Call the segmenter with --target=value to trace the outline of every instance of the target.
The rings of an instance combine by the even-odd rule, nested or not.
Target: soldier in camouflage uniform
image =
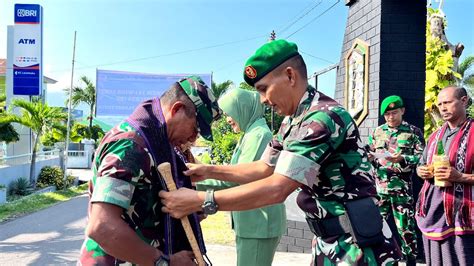
[[[408,265],[414,265],[417,253],[417,245],[415,227],[412,182],[411,178],[422,155],[424,147],[424,140],[420,129],[403,121],[403,115],[405,111],[402,99],[398,96],[393,95],[386,98],[382,101],[381,108],[381,114],[384,116],[386,123],[376,128],[369,137],[369,145],[372,151],[379,155],[371,160],[377,172],[376,179],[377,191],[380,198],[379,205],[383,217],[387,218],[390,214],[394,216],[395,221],[401,241],[402,252],[407,260]],[[385,153],[390,156],[381,155]]]
[[[401,256],[390,229],[383,220],[373,198],[376,194],[375,182],[372,173],[372,167],[361,143],[356,125],[347,111],[332,99],[317,91],[307,83],[306,66],[295,44],[282,40],[275,40],[264,45],[247,61],[243,76],[247,83],[255,87],[260,94],[261,101],[275,108],[278,113],[286,116],[278,133],[267,147],[260,161],[250,163],[224,166],[202,165],[190,165],[186,174],[192,176],[195,181],[207,177],[244,184],[238,187],[214,192],[213,196],[220,210],[246,210],[282,202],[296,189],[301,188],[297,200],[298,205],[306,214],[306,218],[315,220],[322,225],[314,242],[312,265],[393,265]],[[364,213],[366,209],[360,209],[358,215],[364,218],[370,232],[370,226],[374,221],[380,226],[377,232],[381,239],[362,248],[348,231],[333,227],[349,215],[346,206],[350,202],[359,202],[365,200],[371,204],[371,213]],[[179,217],[200,210],[205,197],[205,193],[184,189],[173,192],[160,192],[165,211],[170,212],[173,217]]]
[[[177,158],[173,147],[195,140],[198,132],[207,139],[212,140],[210,124],[219,115],[220,111],[212,93],[199,77],[192,76],[175,83],[159,98],[155,98],[141,103],[127,119],[108,132],[97,149],[94,160],[93,176],[89,184],[89,219],[85,238],[77,265],[118,265],[126,262],[142,265],[170,265],[195,265],[193,253],[180,222],[161,211],[162,206],[157,193],[167,187],[156,168],[161,162],[171,162],[174,181],[178,187],[192,187],[189,178],[181,174],[186,169],[184,163]],[[193,214],[188,217],[203,254],[206,253],[197,216]]]

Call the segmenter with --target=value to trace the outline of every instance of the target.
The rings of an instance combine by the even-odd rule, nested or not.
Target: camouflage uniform
[[[90,197],[89,210],[93,202],[105,202],[124,208],[122,218],[136,233],[143,241],[169,254],[182,250],[191,250],[189,243],[185,238],[185,234],[178,220],[172,219],[161,212],[162,205],[158,195],[159,190],[163,190],[163,186],[155,169],[156,164],[147,148],[145,141],[128,122],[122,122],[107,133],[97,150],[94,161],[93,170],[93,176],[89,184],[89,193]],[[82,247],[79,261],[79,265],[119,265],[122,261],[108,255],[92,238],[86,238]],[[165,232],[170,232],[165,227],[165,219],[169,219],[173,241],[166,243]],[[197,228],[192,223],[195,233]]]
[[[414,259],[417,254],[417,246],[415,226],[412,184],[411,176],[422,155],[424,147],[424,140],[420,129],[404,121],[396,128],[391,128],[386,124],[377,127],[369,137],[369,144],[372,150],[379,153],[387,151],[393,154],[400,152],[403,157],[402,161],[398,163],[393,163],[382,158],[378,159],[374,159],[373,164],[376,169],[376,177],[377,191],[380,198],[379,204],[383,217],[386,218],[389,214],[393,215],[401,240],[403,254],[410,259]]]
[[[309,86],[294,115],[285,118],[277,135],[269,144],[262,158],[269,165],[275,167],[274,171],[302,183],[302,189],[298,196],[297,203],[307,216],[322,219],[343,215],[345,211],[343,202],[354,199],[377,196],[372,171],[372,167],[362,146],[357,128],[349,113],[336,102],[322,93],[317,92],[313,87]],[[324,238],[316,237],[313,242],[313,264],[318,265],[392,265],[400,256],[399,250],[386,223],[384,223],[383,232],[385,239],[383,243],[365,248],[360,248],[353,242],[350,234],[338,235]]]

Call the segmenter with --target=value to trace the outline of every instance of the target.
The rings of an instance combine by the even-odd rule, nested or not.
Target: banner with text
[[[101,70],[97,70],[96,89],[96,97],[97,101],[96,108],[98,116],[126,116],[130,115],[138,104],[144,100],[160,96],[175,82],[182,78],[192,75],[200,76],[209,87],[211,86],[211,74],[154,74],[131,72]]]
[[[40,5],[32,4],[15,4],[15,20],[13,46],[13,95],[40,95],[42,90],[42,30],[43,10]]]

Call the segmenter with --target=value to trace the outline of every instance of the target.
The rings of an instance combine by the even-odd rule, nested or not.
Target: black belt
[[[317,219],[306,216],[306,220],[308,224],[310,229],[316,236],[324,238],[331,236],[340,235],[351,232],[351,225],[349,219],[346,214],[344,214],[339,216],[330,218],[322,219]]]

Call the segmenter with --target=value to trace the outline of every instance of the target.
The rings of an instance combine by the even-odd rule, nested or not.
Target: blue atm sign
[[[41,21],[41,7],[40,5],[32,4],[15,4],[15,24],[39,24]]]
[[[13,38],[13,95],[40,95],[42,90],[42,16],[42,8],[40,5],[26,4],[15,4],[15,22]]]

